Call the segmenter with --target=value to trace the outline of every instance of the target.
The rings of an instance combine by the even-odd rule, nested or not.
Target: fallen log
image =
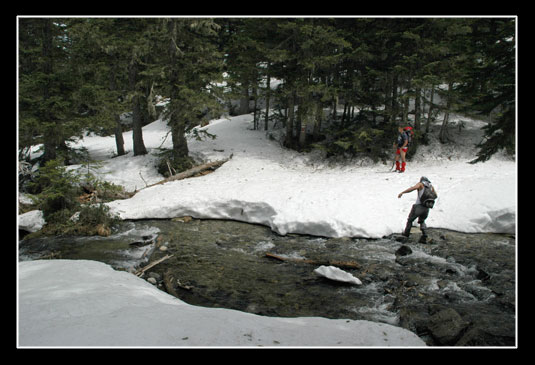
[[[284,257],[267,252],[264,256],[282,261],[285,261],[297,263],[302,263],[316,265],[336,266],[336,267],[348,269],[360,269],[361,265],[353,261],[338,261],[334,260],[324,261],[306,259],[292,258]]]
[[[204,172],[208,170],[214,170],[218,168],[231,158],[226,158],[228,159],[219,160],[200,165],[187,170],[177,174],[169,177],[163,180],[153,184],[146,186],[146,188],[161,184],[168,183],[166,182],[176,181],[191,177]]]
[[[172,255],[167,255],[163,257],[138,270],[135,273],[136,276],[140,277],[148,270],[160,263],[174,256]]]

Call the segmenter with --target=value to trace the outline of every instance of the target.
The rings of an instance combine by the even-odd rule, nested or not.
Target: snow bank
[[[342,166],[329,166],[312,154],[303,154],[283,148],[275,141],[267,137],[266,132],[252,130],[252,115],[243,115],[231,118],[215,120],[204,128],[218,137],[214,140],[199,141],[189,138],[190,154],[196,158],[211,161],[234,156],[214,173],[201,177],[172,182],[143,189],[130,199],[114,201],[108,204],[112,212],[124,219],[170,218],[188,215],[198,218],[229,219],[266,225],[281,234],[298,233],[330,237],[363,237],[378,238],[402,231],[412,205],[416,199],[416,191],[397,199],[398,193],[417,183],[421,176],[427,176],[432,182],[439,195],[435,208],[431,210],[427,223],[428,227],[443,228],[470,233],[484,232],[516,233],[517,168],[515,162],[498,156],[485,163],[468,164],[475,155],[475,144],[481,140],[482,121],[465,119],[463,131],[455,129],[449,132],[456,144],[440,144],[432,132],[429,146],[421,146],[404,174],[389,172],[390,165],[366,163]],[[171,140],[165,120],[158,120],[142,128],[146,147],[152,153],[142,156],[128,155],[112,158],[115,148],[114,137],[86,137],[74,146],[87,148],[92,158],[101,161],[102,166],[94,171],[101,178],[124,186],[129,192],[164,179],[156,170],[156,147],[172,148]],[[125,150],[132,151],[132,132],[124,132]]]
[[[342,319],[335,320],[316,317],[298,318],[281,318],[265,317],[233,310],[191,306],[156,288],[144,280],[126,272],[115,271],[109,266],[100,262],[81,260],[44,260],[19,262],[18,343],[21,347],[55,346],[62,347],[110,347],[149,346],[173,347],[182,346],[385,346],[425,346],[424,342],[411,332],[388,324]]]
[[[427,176],[433,183],[439,194],[439,198],[427,221],[428,226],[467,232],[495,232],[514,233],[516,216],[516,163],[505,159],[495,158],[488,162],[473,165],[466,163],[475,155],[464,152],[475,144],[473,134],[480,131],[480,125],[474,122],[471,130],[463,131],[466,147],[461,146],[460,155],[467,158],[452,158],[453,151],[443,147],[437,148],[438,154],[428,147],[422,148],[422,154],[409,163],[404,175],[388,172],[390,166],[376,164],[330,167],[308,155],[282,148],[278,143],[267,138],[265,132],[252,130],[250,114],[214,121],[205,129],[218,136],[215,140],[199,141],[189,140],[191,155],[208,160],[227,158],[232,154],[233,158],[213,173],[202,177],[167,183],[142,190],[130,199],[109,203],[111,210],[123,219],[166,218],[189,215],[199,218],[215,218],[230,219],[267,225],[280,234],[299,233],[331,237],[351,236],[376,238],[402,231],[412,204],[416,199],[416,192],[397,198],[398,193],[417,183],[421,176]],[[145,127],[144,134],[147,146],[158,147],[168,129],[161,120]],[[108,170],[121,171],[122,178],[138,175],[135,165],[130,168],[109,159]],[[154,182],[159,177],[146,173]],[[91,141],[84,144],[91,152]]]

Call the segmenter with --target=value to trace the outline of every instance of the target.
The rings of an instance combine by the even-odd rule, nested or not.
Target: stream
[[[329,238],[289,234],[283,237],[263,226],[233,221],[185,219],[125,221],[108,237],[53,237],[24,239],[19,242],[19,257],[21,261],[39,259],[87,259],[105,262],[118,270],[134,271],[168,255],[172,256],[146,271],[142,277],[161,289],[192,305],[229,308],[265,316],[346,318],[382,322],[406,328],[416,333],[430,346],[516,346],[516,240],[514,235],[490,234],[468,234],[440,229],[429,229],[428,243],[417,243],[421,235],[416,228],[408,242],[401,242],[394,236],[377,239],[347,238]],[[352,261],[357,267],[343,269],[361,280],[362,286],[330,280],[313,273],[321,262]],[[267,257],[266,253],[276,255],[284,260]]]

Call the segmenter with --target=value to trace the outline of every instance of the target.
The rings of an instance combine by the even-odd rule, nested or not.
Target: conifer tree
[[[159,26],[159,33],[164,49],[162,56],[152,67],[152,72],[159,69],[163,77],[161,91],[170,98],[167,110],[171,129],[173,146],[172,161],[178,167],[187,167],[189,152],[185,135],[187,131],[200,124],[203,115],[207,113],[217,114],[220,109],[216,98],[218,94],[216,84],[221,78],[221,57],[216,46],[217,32],[220,26],[211,19],[171,18],[173,19],[163,19]]]
[[[45,18],[24,18],[19,20],[19,145],[20,149],[42,142],[44,150],[42,157],[43,162],[54,160],[60,155],[68,159],[66,141],[72,136],[78,135],[82,127],[78,122],[73,100],[73,93],[77,86],[77,80],[73,78],[72,65],[69,61],[69,44],[65,25],[61,19]]]
[[[123,128],[120,119],[120,115],[131,110],[131,104],[126,101],[127,79],[127,63],[129,54],[127,44],[124,40],[128,35],[128,25],[123,18],[77,19],[68,20],[70,28],[69,33],[73,45],[72,58],[76,66],[75,71],[82,85],[75,95],[79,109],[83,109],[86,116],[85,125],[94,132],[106,135],[111,133],[115,134],[117,156],[126,154],[124,147]]]
[[[473,30],[470,47],[473,55],[471,59],[472,63],[468,71],[467,81],[463,85],[461,92],[472,100],[464,111],[489,118],[489,124],[483,128],[485,137],[483,141],[478,144],[479,150],[477,157],[473,162],[480,162],[488,160],[492,155],[502,149],[513,155],[515,151],[516,121],[515,59],[516,55],[515,48],[515,20],[510,18],[484,18],[475,20],[472,26]]]
[[[256,102],[262,98],[266,110],[262,125],[266,130],[270,110],[275,105],[285,109],[286,147],[303,148],[309,142],[305,126],[314,131],[312,140],[319,141],[324,107],[331,107],[332,120],[329,140],[339,153],[369,151],[371,145],[385,146],[383,139],[392,133],[398,120],[408,121],[413,114],[417,132],[428,132],[431,119],[439,110],[443,115],[440,140],[448,143],[448,116],[455,111],[480,116],[490,120],[476,160],[483,161],[502,148],[515,152],[515,18],[236,18],[232,19],[182,18],[157,19],[143,18],[91,18],[85,19],[21,18],[19,22],[19,147],[23,150],[38,143],[43,143],[45,162],[60,155],[68,157],[68,138],[81,135],[83,129],[116,134],[117,154],[124,153],[119,115],[126,111],[133,111],[134,156],[146,153],[141,128],[151,120],[151,98],[155,93],[170,98],[168,117],[172,133],[173,159],[178,161],[189,156],[185,134],[211,111],[218,109],[223,95],[217,86],[224,70],[228,98],[241,99],[242,113],[248,113],[250,94]],[[275,79],[282,81],[275,93],[269,86],[269,81]],[[434,103],[430,95],[440,95],[443,104]],[[339,103],[345,108],[341,118],[336,112]],[[260,126],[255,107],[254,123],[256,129]]]

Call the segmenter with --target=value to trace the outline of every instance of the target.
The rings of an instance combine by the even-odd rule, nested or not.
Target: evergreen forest
[[[413,125],[416,143],[425,143],[430,123],[441,122],[440,142],[451,143],[447,127],[450,113],[460,113],[489,121],[484,130],[485,138],[478,146],[478,153],[473,162],[484,161],[500,150],[515,152],[516,44],[516,19],[512,17],[455,17],[329,18],[325,17],[161,18],[93,17],[81,18],[19,17],[18,22],[18,142],[19,160],[28,159],[30,146],[42,144],[41,164],[58,159],[65,165],[75,161],[77,152],[70,149],[68,141],[89,131],[102,135],[116,135],[116,155],[126,154],[122,132],[127,128],[133,130],[133,154],[140,155],[148,153],[143,142],[142,127],[160,117],[159,101],[168,99],[165,115],[170,127],[173,149],[167,155],[177,169],[190,166],[186,134],[195,126],[228,113],[232,115],[254,113],[254,129],[268,130],[273,125],[285,128],[284,147],[301,150],[324,149],[328,155],[370,156],[380,159],[391,147],[399,123]],[[132,123],[126,126],[120,119],[126,113],[131,116]],[[269,87],[275,80],[277,87]]]

